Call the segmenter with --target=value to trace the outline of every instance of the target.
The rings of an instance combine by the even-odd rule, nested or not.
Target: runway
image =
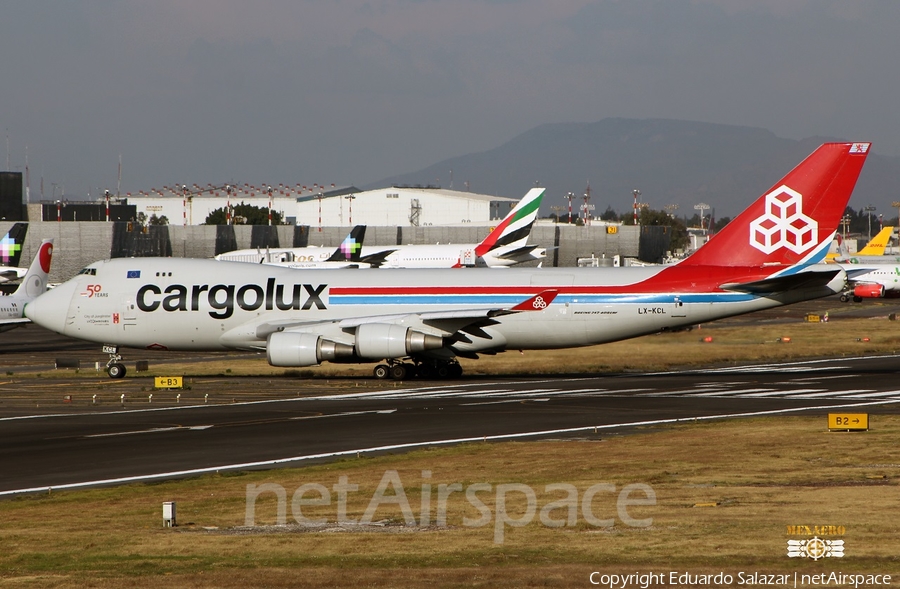
[[[899,359],[892,357],[865,357],[646,374],[524,379],[497,378],[451,381],[441,384],[410,382],[396,389],[362,388],[359,392],[228,404],[126,408],[107,407],[78,412],[4,417],[0,421],[0,495],[175,477],[231,469],[266,468],[359,453],[395,452],[414,448],[474,441],[576,437],[595,438],[615,435],[642,426],[693,420],[789,414],[826,413],[831,410],[888,413],[900,411]]]

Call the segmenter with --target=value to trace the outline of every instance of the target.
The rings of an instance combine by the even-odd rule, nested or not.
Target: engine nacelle
[[[861,284],[854,287],[853,292],[853,297],[868,298],[882,298],[885,294],[885,289],[883,285],[879,284]]]
[[[357,355],[361,358],[369,359],[400,358],[408,355],[441,348],[444,344],[442,337],[413,330],[400,325],[390,324],[366,323],[359,326],[356,331],[356,341],[355,346]]]
[[[354,356],[353,346],[324,339],[314,334],[290,332],[276,332],[269,335],[267,342],[267,358],[270,365],[282,367],[300,367],[317,365],[324,361],[331,361]]]

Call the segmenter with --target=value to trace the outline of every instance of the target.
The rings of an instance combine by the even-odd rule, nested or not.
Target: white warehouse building
[[[503,218],[519,200],[444,189],[437,187],[417,187],[395,186],[362,192],[330,196],[304,195],[297,198],[297,223],[313,226],[348,226],[359,224],[378,226],[443,226],[469,224],[488,225],[493,221]]]
[[[329,227],[362,224],[376,226],[420,226],[489,225],[505,216],[520,199],[492,196],[444,189],[433,186],[400,186],[364,191],[351,187],[316,190],[297,187],[273,187],[270,195],[268,190],[238,185],[232,188],[230,193],[220,189],[204,190],[185,195],[173,190],[127,195],[127,202],[148,218],[165,216],[172,225],[202,225],[210,213],[229,205],[247,204],[262,208],[272,206],[287,224]]]

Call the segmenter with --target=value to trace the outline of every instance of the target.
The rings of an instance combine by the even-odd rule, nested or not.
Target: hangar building
[[[214,188],[182,190],[175,188],[128,195],[119,203],[134,206],[136,215],[143,213],[148,218],[166,216],[170,225],[202,225],[212,211],[243,203],[262,208],[270,207],[280,213],[286,224],[316,227],[341,227],[362,224],[373,226],[455,226],[468,224],[486,226],[505,216],[520,199],[485,195],[444,189],[437,186],[395,186],[362,192],[354,187],[307,188],[282,186],[259,188],[247,185]],[[41,215],[42,220],[54,220]]]

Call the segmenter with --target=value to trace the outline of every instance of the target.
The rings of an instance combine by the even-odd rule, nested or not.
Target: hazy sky
[[[900,2],[893,0],[553,0],[259,0],[252,2],[229,0],[80,1],[1,0],[0,9],[0,130],[6,136],[10,169],[24,172],[27,147],[33,201],[38,197],[41,176],[47,200],[63,190],[72,199],[115,187],[119,155],[123,161],[122,193],[181,183],[361,184],[419,169],[449,157],[490,149],[538,125],[553,122],[594,122],[607,117],[680,119],[762,127],[788,139],[820,135],[875,142],[875,153],[900,156]]]

